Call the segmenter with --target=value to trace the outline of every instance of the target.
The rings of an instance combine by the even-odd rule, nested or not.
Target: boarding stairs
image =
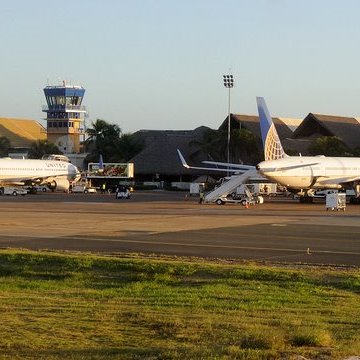
[[[231,176],[229,180],[225,181],[222,185],[216,188],[210,192],[205,195],[204,200],[205,203],[211,203],[222,197],[226,197],[227,195],[231,193],[239,186],[244,183],[251,177],[257,175],[257,171],[254,169],[252,169],[247,171],[240,175],[235,175]]]

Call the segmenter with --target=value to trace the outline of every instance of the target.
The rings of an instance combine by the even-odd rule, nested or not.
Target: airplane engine
[[[56,190],[67,191],[69,188],[70,184],[68,180],[66,179],[55,179],[46,183],[49,189],[53,191],[56,189]]]

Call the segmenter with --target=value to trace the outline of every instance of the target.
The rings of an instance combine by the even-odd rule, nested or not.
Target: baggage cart
[[[326,196],[326,210],[334,210],[341,211],[339,210],[345,211],[346,205],[346,193],[339,193],[335,192],[337,193],[328,193]]]

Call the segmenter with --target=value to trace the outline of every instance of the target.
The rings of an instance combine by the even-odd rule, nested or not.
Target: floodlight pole
[[[231,95],[230,97],[231,92],[231,88],[233,88],[234,84],[233,75],[223,75],[224,85],[227,89],[228,87],[228,124],[227,143],[227,163],[229,164],[230,162],[230,131],[231,127],[230,118],[230,103]],[[229,176],[229,165],[228,167],[227,175]]]

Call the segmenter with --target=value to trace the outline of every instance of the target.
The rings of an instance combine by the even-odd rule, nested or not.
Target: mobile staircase
[[[235,189],[239,186],[244,183],[251,177],[255,175],[257,175],[257,171],[253,169],[247,171],[240,175],[235,175],[231,176],[229,180],[225,181],[222,185],[216,188],[210,192],[206,194],[205,195],[204,199],[204,203],[211,203],[215,202],[219,199],[222,199],[229,195]]]

